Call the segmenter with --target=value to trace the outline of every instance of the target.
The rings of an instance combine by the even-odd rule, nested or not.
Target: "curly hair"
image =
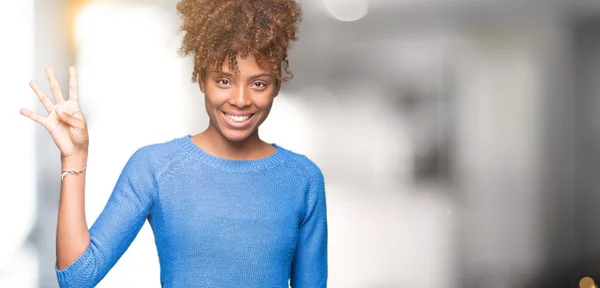
[[[289,70],[289,62],[287,58],[288,49],[291,41],[297,40],[297,32],[299,23],[301,19],[301,7],[293,0],[181,0],[176,7],[183,21],[180,30],[185,32],[179,52],[184,56],[192,55],[194,59],[194,69],[191,81],[195,82],[206,73],[209,68],[219,71],[227,59],[230,69],[237,71],[237,55],[244,57],[251,55],[255,57],[258,64],[262,69],[271,68],[278,80],[285,81],[293,77]]]

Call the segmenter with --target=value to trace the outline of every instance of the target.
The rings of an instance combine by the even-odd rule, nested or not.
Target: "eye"
[[[226,86],[230,85],[230,81],[226,79],[219,79],[218,81],[217,79],[217,84],[221,86]]]
[[[262,82],[254,82],[253,85],[258,88],[261,88],[262,89],[267,87],[268,85],[266,83]]]

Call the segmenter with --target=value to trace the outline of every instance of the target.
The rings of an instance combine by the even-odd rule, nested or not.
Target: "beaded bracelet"
[[[61,182],[67,174],[79,174],[84,171],[86,170],[87,166],[81,169],[75,169],[63,170],[60,176],[61,176]]]

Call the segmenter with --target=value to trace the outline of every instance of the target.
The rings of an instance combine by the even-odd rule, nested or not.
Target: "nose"
[[[251,105],[251,101],[250,92],[248,88],[238,86],[236,89],[233,89],[232,94],[229,100],[229,104],[238,108],[243,108],[247,107]]]

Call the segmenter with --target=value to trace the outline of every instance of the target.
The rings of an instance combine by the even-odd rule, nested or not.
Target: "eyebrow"
[[[249,79],[257,79],[255,78],[266,77],[273,78],[275,77],[271,74],[267,73],[260,73],[262,74],[257,74],[249,77]],[[222,76],[229,77],[233,77],[236,75],[226,72],[222,71],[220,72],[216,72],[217,75]]]
[[[213,71],[216,75],[220,76],[233,77],[234,75],[230,73],[221,71]]]
[[[262,77],[266,77],[273,78],[273,75],[266,73],[262,73],[260,74],[254,75],[250,77],[250,79],[254,79]]]

